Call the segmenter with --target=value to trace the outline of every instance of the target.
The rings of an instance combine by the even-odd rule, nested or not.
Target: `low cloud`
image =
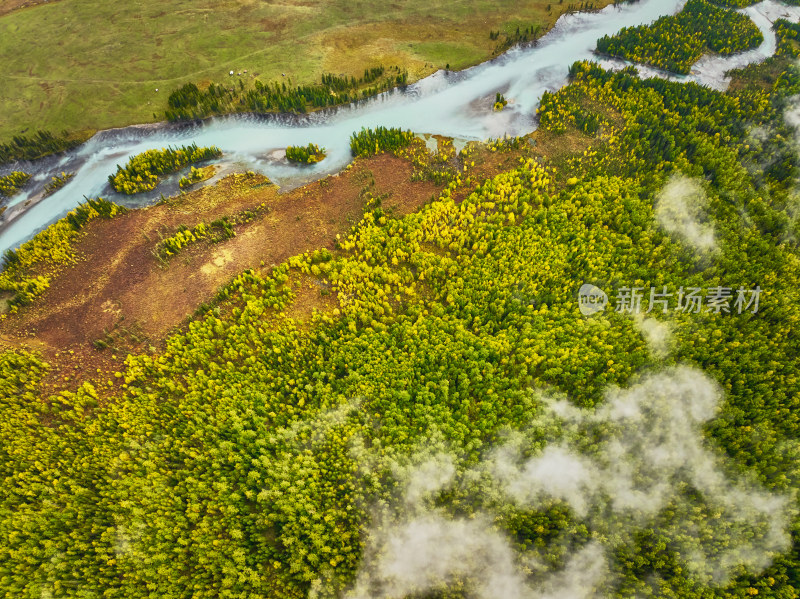
[[[670,325],[655,318],[649,317],[645,317],[639,313],[634,316],[634,324],[644,338],[652,355],[657,358],[665,358],[669,353],[672,340],[672,333]]]
[[[401,480],[406,480],[406,486],[404,496],[406,504],[411,508],[422,505],[426,497],[430,496],[441,490],[450,487],[456,475],[456,465],[454,457],[448,454],[439,452],[424,461],[420,465],[405,470],[399,465],[395,466],[395,475]]]
[[[502,450],[496,453],[492,465],[497,478],[505,482],[507,495],[519,501],[519,487],[537,487],[556,499],[567,501],[577,515],[586,514],[592,528],[603,534],[614,534],[626,543],[637,529],[658,527],[673,540],[673,548],[694,574],[706,583],[725,583],[739,566],[758,571],[769,565],[774,555],[789,548],[788,528],[790,501],[746,480],[729,478],[725,473],[731,466],[705,442],[702,427],[716,415],[722,395],[715,382],[698,370],[680,366],[649,377],[629,388],[609,390],[602,405],[594,412],[556,406],[554,412],[561,415],[575,447],[583,437],[599,439],[591,448],[547,450],[525,461]],[[563,493],[565,487],[547,490],[553,481],[543,481],[539,473],[573,463],[570,475],[560,474],[555,480],[568,480],[572,490]],[[666,510],[674,516],[665,518]]]
[[[468,466],[438,447],[408,459],[405,466],[391,468],[399,483],[398,499],[379,508],[365,537],[366,547],[356,582],[345,596],[350,599],[400,599],[446,589],[460,589],[470,598],[571,599],[600,598],[612,582],[612,557],[617,549],[632,545],[639,531],[654,530],[667,540],[669,549],[699,583],[722,585],[743,568],[755,573],[767,567],[775,556],[791,547],[788,529],[792,501],[770,492],[740,474],[706,440],[702,427],[717,415],[722,393],[716,383],[700,371],[679,366],[647,377],[626,389],[609,389],[603,403],[595,410],[580,409],[564,401],[546,401],[540,422],[532,424],[531,431],[560,430],[558,438],[533,441],[537,435],[523,429],[513,434],[478,463]],[[559,538],[556,549],[572,548],[557,566],[535,551],[519,551],[499,526],[496,512],[502,504],[524,510],[543,510],[558,503],[570,506],[575,519],[586,527],[593,541]],[[454,516],[447,498],[457,494],[461,507]],[[463,512],[464,501],[472,501],[475,510]]]
[[[515,564],[515,554],[508,541],[502,534],[493,529],[488,519],[482,516],[472,519],[450,518],[443,514],[432,513],[396,523],[372,541],[376,551],[368,569],[362,572],[354,590],[349,596],[353,599],[401,599],[414,594],[424,593],[447,588],[455,584],[469,587],[470,596],[482,599],[525,597],[531,596],[524,577]]]
[[[537,456],[520,463],[521,448],[507,445],[494,452],[491,463],[493,477],[501,484],[506,495],[518,503],[528,505],[541,505],[544,498],[557,498],[569,504],[578,516],[585,516],[588,510],[590,496],[596,485],[593,480],[596,470],[593,463],[587,458],[572,451],[565,445],[549,445]]]
[[[717,247],[715,234],[713,226],[708,222],[706,213],[708,205],[707,197],[701,184],[697,181],[681,175],[677,175],[672,177],[655,198],[655,213],[658,224],[667,232],[678,237],[699,252],[710,252],[715,251]]]

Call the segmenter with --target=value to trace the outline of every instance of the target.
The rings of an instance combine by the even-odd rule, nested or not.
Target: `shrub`
[[[60,176],[56,176],[52,177],[52,181],[45,186],[44,192],[45,196],[50,195],[68,183],[75,175],[75,173],[68,173],[62,172]]]
[[[324,159],[326,155],[326,150],[313,143],[309,143],[307,146],[288,146],[286,149],[286,157],[289,161],[310,164],[316,163]]]
[[[18,193],[23,186],[30,180],[31,175],[20,171],[14,171],[6,176],[0,176],[0,197],[8,198]]]
[[[118,193],[133,194],[154,189],[158,183],[160,175],[175,172],[188,165],[219,157],[223,154],[216,146],[199,148],[194,142],[192,145],[175,148],[168,147],[161,150],[150,150],[131,157],[125,167],[117,166],[117,173],[109,177],[109,182]]]

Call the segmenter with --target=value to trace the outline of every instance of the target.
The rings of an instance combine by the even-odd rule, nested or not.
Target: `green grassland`
[[[445,1],[402,0],[391,4],[338,0],[290,0],[283,2],[179,0],[168,5],[150,0],[133,3],[110,3],[97,0],[65,0],[19,10],[0,17],[0,52],[4,65],[0,78],[0,139],[35,129],[87,131],[154,120],[154,113],[163,114],[169,92],[187,82],[230,82],[229,71],[247,71],[246,78],[258,77],[263,81],[288,79],[297,84],[315,82],[325,72],[359,75],[366,67],[399,65],[407,70],[412,81],[443,67],[462,68],[491,57],[499,45],[488,37],[491,29],[512,34],[518,25],[548,27],[567,6],[540,0],[511,1],[465,0]]]

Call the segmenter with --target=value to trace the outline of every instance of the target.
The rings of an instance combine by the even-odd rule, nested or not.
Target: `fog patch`
[[[608,561],[604,550],[599,542],[592,542],[579,550],[568,562],[564,569],[555,573],[542,584],[542,593],[536,596],[542,599],[587,599],[598,596],[596,592],[600,582],[608,577]]]
[[[507,445],[497,450],[491,458],[492,473],[495,480],[501,484],[505,494],[518,503],[530,505],[540,505],[545,497],[556,498],[570,504],[578,516],[585,516],[589,507],[588,502],[596,484],[594,480],[596,470],[592,462],[583,456],[573,453],[566,445],[548,445],[540,455],[520,463],[521,448]]]
[[[438,454],[422,461],[406,471],[407,478],[401,500],[375,516],[372,527],[367,536],[367,544],[357,580],[345,597],[349,599],[399,599],[452,589],[462,589],[467,597],[475,599],[495,599],[499,597],[519,599],[590,599],[597,597],[596,591],[606,578],[608,567],[604,549],[597,543],[588,543],[569,558],[563,568],[550,573],[533,557],[518,554],[509,539],[494,523],[494,514],[478,511],[466,517],[454,517],[445,510],[430,503],[437,494],[459,483],[453,478],[453,460]],[[528,576],[531,571],[546,572],[544,578],[534,585]],[[468,477],[476,472],[466,472]]]
[[[408,507],[412,509],[423,504],[426,498],[450,486],[453,482],[456,472],[456,465],[454,457],[445,453],[437,453],[426,460],[415,468],[403,470],[402,466],[395,466],[395,474],[401,480],[406,480],[404,499]]]
[[[784,119],[785,123],[794,129],[796,133],[800,135],[800,96],[795,96],[787,100],[791,103],[784,112]]]
[[[504,482],[506,495],[518,502],[538,498],[544,493],[559,501],[566,501],[578,516],[586,514],[591,528],[627,543],[637,530],[656,527],[672,539],[672,547],[696,577],[707,583],[723,584],[741,567],[757,571],[767,567],[775,555],[790,548],[788,526],[791,501],[744,479],[733,480],[724,474],[729,466],[706,442],[702,429],[717,413],[722,394],[715,382],[698,370],[680,366],[651,376],[627,389],[611,389],[602,405],[594,411],[578,410],[557,402],[551,409],[562,418],[573,448],[546,449],[528,460],[505,448],[495,452],[492,467],[497,479]],[[572,471],[554,478],[563,484],[552,489],[553,481],[545,481],[540,474],[564,466]],[[519,495],[518,488],[536,488],[540,494]],[[581,439],[596,438],[598,443],[581,448]],[[569,482],[573,491],[565,492],[564,480]]]
[[[119,557],[130,552],[131,551],[132,539],[127,529],[123,526],[117,526],[115,529],[113,548],[115,555]]]
[[[381,535],[373,540],[375,555],[370,569],[360,576],[355,588],[349,596],[354,599],[381,598],[401,598],[417,593],[424,593],[447,588],[454,584],[469,586],[469,595],[481,599],[491,599],[497,597],[522,597],[531,596],[524,577],[516,567],[514,551],[505,537],[491,527],[491,523],[484,517],[469,519],[452,519],[442,514],[434,513],[399,522],[391,526]]]
[[[674,175],[657,195],[655,199],[655,214],[658,224],[667,232],[679,238],[699,252],[713,252],[717,248],[715,232],[712,224],[708,222],[707,216],[708,200],[702,185],[697,181],[681,175]]]
[[[646,317],[640,314],[634,314],[634,324],[637,329],[643,336],[652,355],[657,358],[665,358],[670,352],[672,340],[672,331],[670,325],[655,318],[650,317]]]
[[[702,428],[717,415],[722,396],[717,384],[699,370],[679,366],[646,377],[629,387],[608,389],[603,403],[593,410],[579,408],[562,399],[545,400],[539,421],[511,434],[476,463],[467,464],[438,443],[427,444],[424,451],[389,467],[397,483],[395,499],[379,504],[364,537],[365,551],[355,584],[345,596],[350,599],[399,599],[458,588],[469,598],[596,599],[613,587],[613,556],[618,549],[634,546],[639,532],[654,530],[697,583],[721,586],[744,571],[759,572],[768,566],[776,555],[789,549],[790,498],[772,493],[740,474],[706,438]],[[550,549],[520,551],[503,530],[497,515],[510,509],[545,510],[556,504],[569,505],[575,522],[587,528],[590,540],[571,539],[567,531],[552,546],[571,549],[556,567],[543,558]],[[556,435],[542,440],[542,431]]]

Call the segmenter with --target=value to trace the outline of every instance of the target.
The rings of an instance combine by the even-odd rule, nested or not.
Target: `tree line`
[[[78,139],[64,131],[60,136],[48,131],[40,130],[30,136],[20,135],[12,137],[11,141],[7,143],[0,143],[0,165],[5,163],[22,160],[34,160],[50,154],[66,151],[80,144],[82,140]]]
[[[186,84],[170,94],[165,115],[169,121],[199,119],[207,116],[237,112],[253,112],[262,113],[283,112],[304,113],[311,110],[345,104],[376,95],[393,87],[407,85],[407,73],[396,67],[387,68],[381,66],[367,69],[360,78],[323,74],[319,84],[290,86],[283,82],[265,82],[255,79],[252,87],[246,86],[243,80],[231,87],[212,83],[203,91],[194,83]]]
[[[375,129],[368,129],[364,128],[360,131],[352,134],[350,140],[351,155],[364,157],[388,151],[394,151],[410,144],[416,136],[412,132],[403,130],[399,128],[388,128],[380,126]]]

